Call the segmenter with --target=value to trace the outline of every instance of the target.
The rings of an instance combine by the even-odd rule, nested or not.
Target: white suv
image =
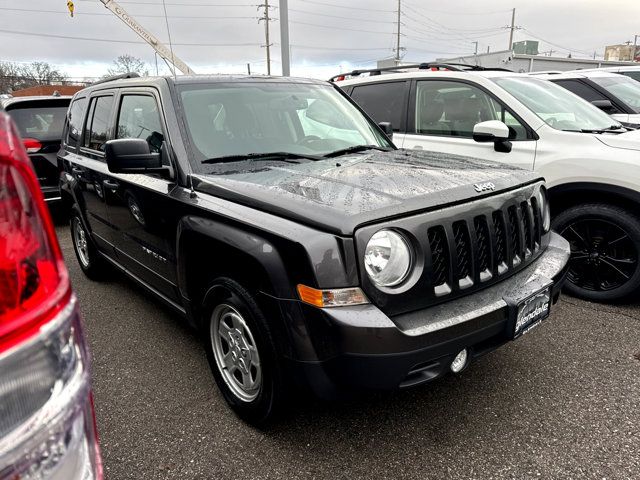
[[[640,136],[626,129],[594,106],[558,85],[529,75],[493,70],[462,71],[450,65],[422,65],[392,70],[359,71],[332,79],[377,122],[391,122],[395,142],[400,148],[421,149],[500,161],[540,172],[546,178],[552,203],[555,229],[571,241],[572,261],[569,267],[567,288],[572,294],[591,300],[604,302],[627,299],[640,292]]]
[[[595,70],[589,71],[576,71],[544,74],[534,73],[535,76],[554,82],[591,103],[624,125],[636,128],[640,127],[640,83],[627,76],[616,73]]]
[[[629,77],[635,80],[640,82],[640,64],[637,66],[633,66],[625,65],[621,66],[607,67],[596,69],[589,69],[581,70],[582,72],[601,71],[611,72],[621,74]]]

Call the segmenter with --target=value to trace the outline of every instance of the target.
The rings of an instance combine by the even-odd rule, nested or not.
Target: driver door
[[[466,82],[450,80],[422,80],[414,83],[411,94],[407,133],[403,139],[402,148],[433,151],[473,157],[507,163],[531,170],[534,165],[536,150],[535,134],[504,105],[479,87]],[[511,134],[512,149],[509,153],[497,152],[492,143],[479,143],[473,140],[473,129],[476,124],[487,120],[500,120],[508,126]]]

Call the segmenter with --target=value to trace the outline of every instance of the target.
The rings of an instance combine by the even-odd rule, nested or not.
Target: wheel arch
[[[571,207],[582,204],[591,203],[603,203],[617,206],[634,211],[640,207],[640,192],[616,185],[587,182],[575,182],[551,187],[548,191],[551,209],[552,217],[556,216],[561,212]]]

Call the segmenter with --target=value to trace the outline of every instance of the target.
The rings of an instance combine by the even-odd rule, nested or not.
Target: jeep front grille
[[[540,212],[533,197],[530,201],[524,201],[507,205],[501,209],[468,219],[456,220],[452,224],[431,226],[428,230],[431,264],[431,281],[435,296],[439,297],[480,285],[528,263],[540,248],[542,234],[541,229]]]

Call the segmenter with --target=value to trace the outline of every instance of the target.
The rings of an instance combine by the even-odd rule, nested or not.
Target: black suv
[[[64,167],[62,197],[72,205],[71,231],[78,260],[86,275],[94,279],[104,275],[107,265],[117,267],[180,313],[201,332],[213,374],[227,402],[244,418],[256,424],[265,420],[283,403],[291,386],[307,386],[325,398],[347,389],[384,389],[419,385],[451,371],[459,372],[473,359],[538,326],[558,297],[570,251],[567,242],[549,230],[549,213],[543,181],[537,174],[504,165],[465,157],[397,150],[385,134],[345,94],[328,82],[287,78],[216,76],[186,76],[175,78],[120,79],[92,86],[74,95],[60,155]]]
[[[49,96],[9,97],[0,99],[0,103],[12,118],[17,126],[37,177],[46,202],[50,203],[57,203],[60,199],[59,183],[60,173],[56,158],[60,145],[65,119],[71,96]]]

